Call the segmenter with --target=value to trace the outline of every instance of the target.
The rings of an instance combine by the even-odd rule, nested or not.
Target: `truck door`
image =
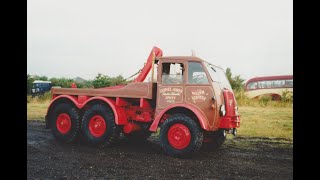
[[[187,76],[185,87],[185,95],[186,103],[191,104],[199,108],[205,115],[207,119],[209,126],[210,130],[217,130],[219,125],[217,121],[218,117],[217,105],[220,101],[219,100],[219,95],[215,94],[215,90],[214,90],[207,72],[205,70],[203,63],[197,61],[197,62],[190,61],[187,64],[186,72]]]

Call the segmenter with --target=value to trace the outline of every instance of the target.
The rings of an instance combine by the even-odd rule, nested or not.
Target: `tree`
[[[50,80],[52,84],[52,86],[59,86],[63,88],[70,88],[72,83],[74,82],[74,80],[65,78],[51,78]]]
[[[99,88],[113,86],[124,84],[125,84],[128,82],[120,75],[116,77],[110,77],[106,75],[104,75],[100,73],[98,73],[98,74],[94,80],[92,82],[92,86],[93,84],[94,88]]]
[[[244,79],[241,78],[240,75],[232,76],[232,73],[230,68],[227,68],[226,71],[226,75],[230,83],[233,90],[239,90],[243,88],[244,84],[243,85]]]
[[[28,96],[31,92],[32,87],[34,80],[35,79],[31,78],[31,77],[28,73],[27,75],[27,94]]]
[[[119,75],[116,77],[111,78],[111,86],[114,86],[127,83],[125,79],[124,80],[123,76]]]
[[[41,76],[35,75],[34,78],[34,80],[37,80],[48,81],[48,77],[46,76]]]
[[[109,77],[107,75],[103,75],[100,73],[98,73],[98,74],[94,80],[93,79],[93,84],[94,88],[98,88],[107,87],[111,85],[111,81]]]

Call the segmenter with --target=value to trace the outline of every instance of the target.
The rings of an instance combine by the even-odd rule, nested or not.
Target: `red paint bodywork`
[[[128,123],[124,126],[123,131],[124,133],[129,134],[132,132],[141,130],[141,127],[139,125],[132,123]]]
[[[57,118],[57,119],[56,123],[57,129],[61,134],[65,134],[69,132],[71,128],[71,119],[69,115],[65,113],[60,114]]]
[[[235,108],[237,107],[235,103],[236,103],[234,96],[232,92],[228,90],[224,90],[223,92],[225,103],[226,111],[226,115],[223,117],[221,117],[220,126],[218,127],[226,129],[235,128],[239,128],[240,126],[240,116],[236,114],[236,110]]]
[[[101,137],[105,132],[107,127],[106,123],[104,119],[101,115],[96,115],[92,117],[89,122],[89,130],[91,134],[95,137]]]
[[[148,58],[147,62],[141,71],[141,72],[138,77],[133,81],[136,82],[143,82],[148,74],[152,67],[153,53],[155,53],[155,56],[158,57],[162,57],[163,54],[161,49],[157,47],[153,47],[153,48]]]
[[[191,134],[188,128],[188,127],[183,124],[177,123],[179,124],[174,124],[173,127],[172,125],[168,131],[168,141],[174,148],[178,149],[182,149],[186,148],[189,144],[191,140]]]
[[[195,114],[199,121],[199,123],[203,129],[210,129],[209,126],[208,121],[207,123],[206,117],[201,111],[200,109],[193,105],[189,104],[175,104],[170,106],[169,106],[163,110],[157,115],[149,129],[149,130],[154,132],[157,130],[158,126],[159,123],[163,116],[165,116],[165,113],[174,108],[185,108],[190,110]]]

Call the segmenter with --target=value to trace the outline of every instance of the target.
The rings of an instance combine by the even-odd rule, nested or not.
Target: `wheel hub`
[[[56,123],[57,129],[61,134],[65,134],[69,132],[71,128],[71,119],[69,115],[65,113],[60,114],[57,118],[57,119]]]
[[[183,149],[187,147],[190,143],[191,139],[191,135],[189,130],[188,127],[182,124],[175,124],[169,128],[168,133],[168,140],[170,145],[177,149]]]
[[[107,128],[106,123],[103,117],[99,115],[96,115],[92,117],[89,122],[89,130],[91,134],[95,137],[100,137],[105,133],[106,129]]]

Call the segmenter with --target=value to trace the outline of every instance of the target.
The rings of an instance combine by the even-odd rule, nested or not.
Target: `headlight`
[[[221,105],[220,108],[220,116],[222,117],[226,115],[225,105]]]

